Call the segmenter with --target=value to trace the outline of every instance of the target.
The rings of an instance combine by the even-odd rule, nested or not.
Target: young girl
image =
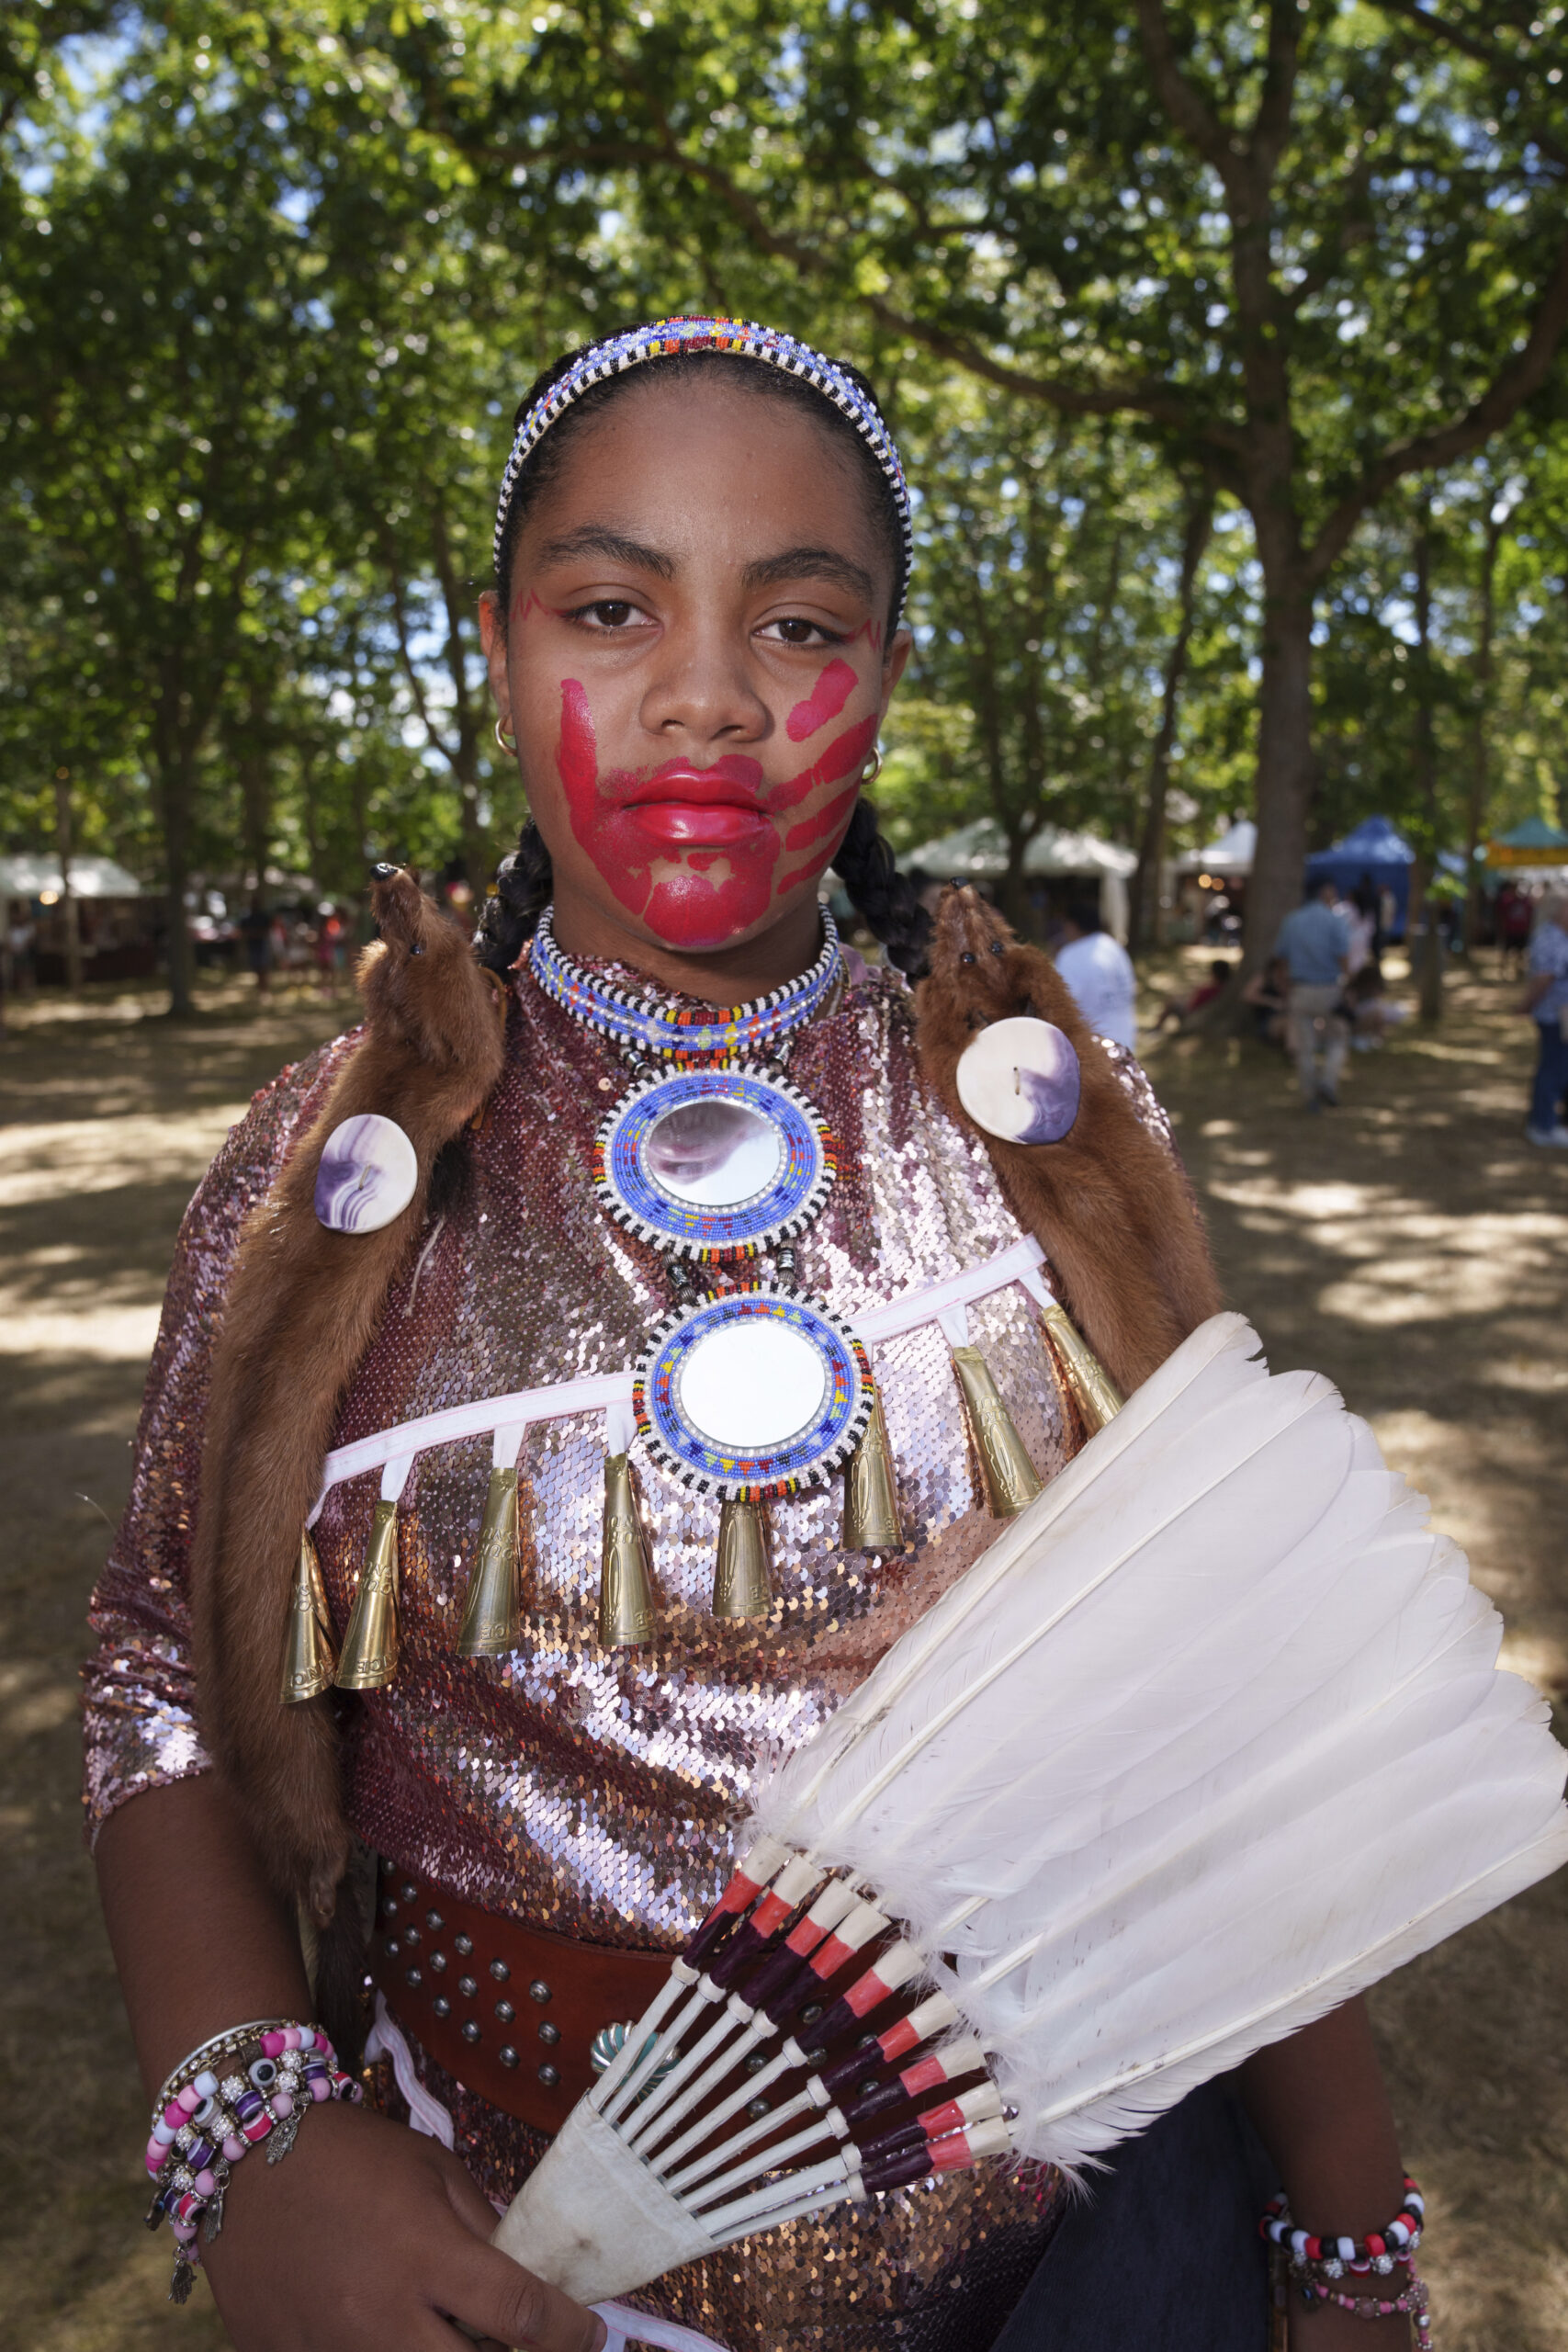
[[[971,893],[947,893],[932,927],[882,843],[863,789],[911,639],[901,621],[912,543],[902,469],[868,386],[784,335],[693,320],[660,322],[566,359],[529,391],[503,485],[483,631],[499,720],[531,813],[471,953],[405,876],[382,872],[363,1028],[281,1076],[229,1139],[186,1219],[142,1419],[133,1498],[97,1596],[88,1701],[89,1796],[106,1908],[147,2086],[164,2085],[148,2155],[192,2260],[200,2260],[238,2352],[434,2352],[463,2338],[588,2352],[606,2325],[489,2246],[493,2221],[729,1874],[732,1832],[773,1756],[808,1736],[1082,1442],[1087,1420],[1022,1275],[1039,1262],[1118,1385],[1135,1386],[1217,1303],[1201,1235],[1159,1113],[1129,1055],[1091,1039],[1042,956],[1032,1001],[1077,1046],[1084,1090],[1077,1126],[1010,1193],[950,1082],[1008,943]],[[1269,2324],[1245,2122],[1210,2097],[1141,2142],[1093,2203],[1071,2210],[1058,2180],[969,2170],[754,2238],[637,2296],[649,2343],[765,2347],[1169,2346],[1263,2348]],[[1363,2018],[1354,2007],[1250,2063],[1250,2111],[1303,2225],[1366,2236],[1401,2209],[1400,2161]],[[796,1378],[802,1295],[820,1359],[874,1378],[876,1414],[852,1430]],[[1291,2342],[1308,2352],[1408,2342],[1405,2322],[1296,2303]],[[888,958],[875,972],[840,945],[819,903],[829,863]],[[354,2103],[346,2069],[367,1969],[374,1984],[372,2100]],[[689,1353],[686,1386],[660,1374],[720,1309],[761,1340]],[[752,1462],[752,1485],[718,1494],[715,1444]],[[628,1412],[626,1368],[639,1365],[660,1411]],[[220,2237],[197,2236],[229,2165]]]

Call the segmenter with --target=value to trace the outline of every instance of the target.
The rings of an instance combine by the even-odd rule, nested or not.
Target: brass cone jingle
[[[317,1696],[332,1686],[337,1664],[329,1609],[315,1547],[308,1527],[301,1530],[299,1559],[293,1586],[286,1635],[280,1695],[282,1704],[300,1703]]]
[[[767,1618],[772,1606],[765,1524],[761,1507],[754,1501],[737,1499],[722,1502],[711,1614],[716,1619],[741,1620]]]
[[[903,1549],[903,1534],[897,1513],[895,1473],[879,1391],[874,1394],[872,1419],[846,1470],[841,1548],[852,1551],[887,1551]]]
[[[624,1453],[605,1458],[605,1493],[599,1612],[599,1641],[606,1648],[638,1645],[651,1642],[655,1630],[654,1594],[645,1536],[637,1506],[628,1454]]]
[[[980,1464],[988,1510],[993,1517],[1006,1520],[1017,1515],[1042,1491],[1042,1484],[979,1350],[967,1345],[953,1348],[953,1358]]]
[[[387,1687],[394,1679],[398,1656],[398,1503],[382,1498],[377,1501],[366,1555],[335,1679],[337,1687],[348,1690],[370,1690]]]
[[[1061,1305],[1053,1302],[1043,1309],[1043,1326],[1089,1435],[1095,1434],[1118,1414],[1126,1402]]]
[[[457,1647],[460,1657],[468,1658],[508,1656],[521,1641],[521,1584],[517,1471],[514,1465],[492,1467],[484,1514],[476,1549]]]

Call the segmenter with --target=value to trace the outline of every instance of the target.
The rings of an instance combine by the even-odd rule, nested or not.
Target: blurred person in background
[[[1337,909],[1337,885],[1326,879],[1311,888],[1307,899],[1283,922],[1273,950],[1289,972],[1289,1044],[1296,1062],[1303,1102],[1310,1111],[1337,1104],[1339,1081],[1348,1048],[1348,1026],[1340,1006],[1351,947],[1350,925]]]
[[[1210,963],[1208,978],[1187,994],[1170,997],[1166,1000],[1156,1025],[1156,1033],[1169,1025],[1179,1029],[1205,1007],[1218,999],[1230,978],[1232,967],[1226,958],[1214,958]]]
[[[1526,1133],[1530,1143],[1541,1147],[1568,1148],[1568,1128],[1561,1116],[1568,1086],[1568,892],[1558,890],[1548,893],[1540,901],[1538,922],[1528,953],[1529,983],[1520,1009],[1535,1021],[1539,1041],[1538,1060]]]
[[[1352,973],[1344,990],[1343,1010],[1350,1024],[1352,1046],[1358,1050],[1366,1050],[1385,1042],[1390,1033],[1411,1016],[1409,1008],[1388,996],[1380,964],[1374,959]]]
[[[1499,888],[1495,903],[1496,935],[1504,978],[1507,977],[1511,968],[1521,973],[1524,969],[1526,950],[1529,944],[1533,909],[1529,893],[1509,878]]]
[[[1243,1000],[1252,1010],[1255,1033],[1261,1041],[1283,1047],[1286,1042],[1290,981],[1288,969],[1283,959],[1275,955],[1245,982],[1242,992]]]
[[[1379,945],[1379,895],[1369,875],[1364,875],[1342,910],[1349,925],[1351,943],[1348,967],[1351,978],[1376,958]]]
[[[1062,918],[1062,941],[1054,953],[1056,967],[1083,1015],[1096,1034],[1133,1052],[1136,1046],[1136,976],[1128,952],[1102,928],[1097,901],[1085,892],[1070,899]]]

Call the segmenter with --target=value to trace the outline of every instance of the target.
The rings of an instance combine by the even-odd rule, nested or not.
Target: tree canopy
[[[479,888],[517,813],[490,732],[472,616],[513,404],[558,350],[633,315],[712,307],[766,316],[854,356],[879,384],[919,492],[915,662],[888,731],[887,815],[906,844],[984,811],[998,818],[1017,866],[1041,823],[1089,823],[1145,852],[1144,922],[1168,840],[1249,809],[1261,827],[1251,947],[1265,952],[1308,847],[1377,807],[1408,825],[1429,856],[1554,800],[1562,651],[1562,337],[1568,312],[1561,12],[1330,0],[1187,6],[538,6],[20,8],[0,41],[0,213],[10,266],[0,297],[0,831],[17,847],[49,838],[60,771],[72,780],[77,845],[110,847],[184,905],[199,879],[260,889],[269,865],[346,892],[377,852],[461,866]]]

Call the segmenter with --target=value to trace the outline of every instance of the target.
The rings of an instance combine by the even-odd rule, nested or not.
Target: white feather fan
[[[1425,1503],[1386,1468],[1371,1432],[1316,1375],[1269,1376],[1242,1318],[1220,1316],[1195,1333],[915,1628],[757,1800],[751,1852],[615,2064],[580,2108],[498,2232],[498,2243],[589,2300],[627,2290],[700,2252],[822,2205],[998,2154],[1077,2165],[1257,2049],[1296,2030],[1568,1860],[1563,1761],[1537,1694],[1495,1667],[1502,1623],[1469,1583],[1463,1555],[1425,1527]]]

